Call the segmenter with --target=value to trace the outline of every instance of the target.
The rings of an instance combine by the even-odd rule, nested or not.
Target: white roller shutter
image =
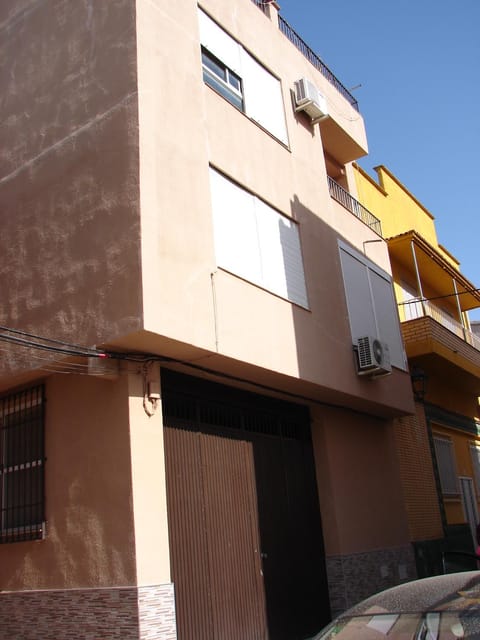
[[[258,284],[262,283],[262,272],[255,211],[254,196],[239,187],[214,170],[210,171],[216,259],[219,266],[250,281]]]
[[[377,337],[377,329],[367,268],[365,264],[343,248],[340,248],[340,254],[346,297],[347,307],[352,337],[354,344],[359,337],[368,336]]]
[[[240,45],[212,20],[209,16],[199,9],[198,12],[199,17],[200,39],[201,44],[213,54],[217,58],[238,75],[242,76],[241,68]]]
[[[279,295],[306,307],[308,306],[302,257],[298,229],[296,223],[280,214],[260,200],[256,199],[256,205],[257,223],[260,242],[263,279],[263,286]]]
[[[297,224],[287,218],[259,199],[223,176],[212,168],[210,172],[211,183],[216,257],[218,266],[306,308],[308,304],[300,243]]]
[[[406,361],[397,308],[391,281],[371,268],[369,272],[373,296],[374,306],[380,339],[389,345],[390,357],[391,363],[400,368],[406,368]]]
[[[407,366],[396,303],[390,276],[376,265],[351,247],[340,241],[339,247],[349,321],[354,345],[359,337],[368,336],[379,339],[388,344],[391,364],[405,371]]]
[[[244,83],[244,90],[245,110],[248,116],[256,121],[277,138],[286,144],[288,143],[282,92],[280,82],[248,53],[243,49],[241,50],[242,72]]]

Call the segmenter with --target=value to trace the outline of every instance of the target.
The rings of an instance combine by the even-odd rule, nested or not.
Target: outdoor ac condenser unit
[[[374,376],[386,375],[390,373],[392,369],[390,359],[389,347],[386,343],[382,342],[378,339],[370,336],[366,336],[358,338],[357,343],[354,347],[356,353],[358,369],[357,371],[359,375]]]
[[[311,117],[312,121],[316,122],[328,116],[328,111],[325,97],[321,94],[315,85],[306,78],[302,78],[295,82],[295,91],[296,111],[304,111]]]

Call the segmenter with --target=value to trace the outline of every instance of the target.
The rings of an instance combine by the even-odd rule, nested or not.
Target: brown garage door
[[[310,437],[308,412],[304,408],[171,372],[162,373],[167,475],[167,489],[172,572],[176,595],[178,638],[184,640],[304,640],[320,628],[329,618],[322,538]]]

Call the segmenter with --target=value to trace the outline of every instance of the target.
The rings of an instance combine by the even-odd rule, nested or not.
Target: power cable
[[[460,296],[461,295],[472,294],[480,292],[480,288],[473,289],[469,289],[460,292],[431,297],[425,298],[427,297],[420,297],[414,298],[410,300],[399,302],[400,305],[413,304],[424,301],[430,301],[452,297]]]

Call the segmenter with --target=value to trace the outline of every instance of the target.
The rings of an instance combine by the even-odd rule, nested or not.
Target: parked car
[[[311,640],[454,640],[459,638],[480,640],[480,571],[470,571],[433,577],[406,583],[379,593],[361,602],[337,618]]]

